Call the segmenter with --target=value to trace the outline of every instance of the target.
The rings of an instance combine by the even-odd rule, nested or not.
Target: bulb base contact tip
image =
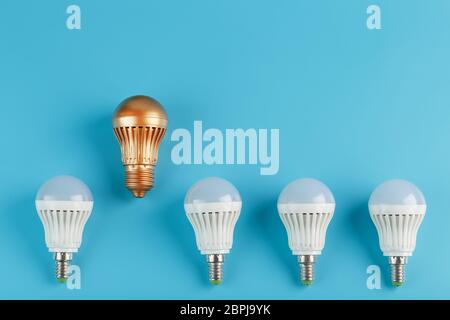
[[[223,271],[224,255],[222,254],[207,254],[206,259],[208,264],[209,272],[209,280],[212,285],[218,285],[222,283],[223,279]]]
[[[405,256],[393,256],[389,257],[389,263],[391,271],[391,280],[392,284],[394,287],[398,287],[402,286],[405,280],[405,272],[407,261],[407,257]]]
[[[313,284],[313,281],[305,280],[301,282],[303,283],[302,284],[306,286],[309,286]]]
[[[143,198],[148,191],[153,188],[154,182],[153,178],[154,174],[154,165],[125,165],[126,186],[135,198]]]
[[[69,276],[69,271],[70,265],[73,255],[72,253],[62,252],[58,252],[54,255],[56,266],[56,278],[59,283],[65,283],[67,280]]]
[[[309,286],[313,284],[314,280],[314,265],[316,261],[316,256],[314,255],[300,255],[298,256],[298,260],[300,267],[300,279],[302,284],[306,286]]]

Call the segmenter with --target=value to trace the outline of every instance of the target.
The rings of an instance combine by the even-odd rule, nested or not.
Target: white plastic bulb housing
[[[187,216],[194,230],[198,248],[202,254],[228,254],[232,246],[234,229],[240,214],[242,203],[240,195],[238,191],[231,183],[224,179],[215,177],[210,177],[199,181],[192,186],[188,191],[185,197],[184,206]]]
[[[393,256],[402,257],[411,256],[415,249],[417,232],[423,220],[426,210],[426,203],[423,193],[413,184],[405,180],[397,179],[393,179],[384,182],[377,187],[370,196],[369,203],[369,210],[371,218],[375,225],[378,233],[380,246],[385,256]]]
[[[36,209],[44,227],[46,244],[50,252],[61,253],[70,253],[77,252],[81,244],[83,231],[85,225],[93,209],[93,198],[90,189],[80,180],[71,176],[57,176],[44,183],[39,190],[36,197]]]
[[[335,201],[332,193],[328,187],[319,180],[308,178],[304,178],[293,181],[284,188],[280,194],[278,200],[278,209],[280,217],[287,231],[289,246],[292,251],[293,255],[301,256],[306,255],[320,255],[325,245],[326,231],[335,211]]]
[[[216,177],[211,177],[202,180],[196,183],[190,188],[185,197],[184,206],[187,216],[194,230],[197,246],[201,253],[206,256],[206,260],[209,268],[209,279],[212,284],[217,285],[221,283],[223,278],[223,266],[225,254],[229,253],[232,247],[234,229],[240,214],[242,203],[240,195],[236,188],[229,181]]]

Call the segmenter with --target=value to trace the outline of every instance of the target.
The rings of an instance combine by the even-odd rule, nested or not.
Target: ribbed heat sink
[[[225,211],[215,211],[187,212],[187,216],[195,231],[197,245],[200,251],[204,254],[221,254],[228,253],[232,246],[234,229],[237,221],[240,214],[240,210],[236,209],[235,210]]]
[[[159,146],[165,134],[166,128],[142,126],[138,126],[136,127],[117,127],[113,129],[120,145],[122,157],[122,161],[124,165],[156,165],[158,157]]]
[[[81,244],[84,227],[90,215],[92,210],[64,210],[42,209],[42,208],[37,211],[44,226],[45,232],[45,238],[47,246],[52,252],[76,252]]]
[[[320,251],[324,248],[327,228],[333,215],[333,212],[318,212],[314,213],[298,212],[280,212],[281,219],[287,231],[289,246],[294,255],[307,254],[320,254]]]
[[[379,237],[380,246],[384,254],[388,256],[403,255],[406,253],[410,255],[415,250],[417,232],[424,218],[424,214],[373,214],[371,217],[377,229]]]

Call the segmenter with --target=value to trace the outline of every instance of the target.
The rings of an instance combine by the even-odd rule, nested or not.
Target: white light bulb
[[[425,199],[421,191],[413,184],[404,180],[397,179],[385,181],[373,191],[369,200],[369,212],[378,232],[380,246],[384,255],[388,257],[391,268],[391,278],[393,286],[399,286],[403,284],[405,277],[405,266],[407,263],[407,257],[412,255],[416,245],[416,236],[425,214],[426,210],[426,204]]]
[[[184,206],[187,216],[195,232],[196,242],[201,254],[206,255],[209,268],[209,279],[212,284],[221,284],[223,277],[223,269],[224,255],[230,252],[233,241],[233,234],[235,226],[240,214],[242,203],[238,190],[228,181],[220,178],[211,177],[199,181],[190,188],[185,197]]]
[[[68,270],[73,253],[77,252],[81,244],[83,230],[86,222],[91,214],[93,206],[93,198],[90,190],[82,181],[74,177],[68,176],[57,176],[43,184],[39,190],[36,197],[36,209],[44,227],[46,244],[50,252],[54,253],[56,264],[56,276],[58,281],[65,282],[68,277]]]
[[[314,265],[316,258],[321,252],[324,247],[327,228],[332,218],[335,208],[335,201],[333,195],[327,186],[321,182],[314,179],[307,178],[296,180],[287,185],[281,193],[278,199],[278,209],[280,217],[287,231],[289,246],[293,254],[297,256],[301,271],[300,277],[303,284],[310,285],[314,282]]]

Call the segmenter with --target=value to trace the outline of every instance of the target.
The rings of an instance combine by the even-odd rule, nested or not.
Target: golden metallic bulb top
[[[164,109],[158,101],[148,96],[139,95],[137,96],[133,96],[126,99],[117,107],[113,119],[113,128],[122,127],[151,126],[166,128],[167,127],[168,119],[167,115]]]

